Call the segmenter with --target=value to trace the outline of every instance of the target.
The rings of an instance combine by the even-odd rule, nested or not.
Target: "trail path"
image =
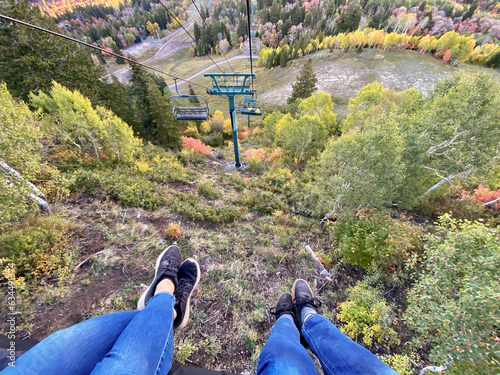
[[[189,47],[192,41],[177,41],[178,37],[185,31],[181,28],[179,28],[161,40],[163,44],[162,46],[156,54],[150,58],[140,62],[146,64],[155,60],[165,58],[165,57],[174,53],[181,49]],[[113,74],[120,82],[124,83],[128,83],[131,77],[130,67],[129,67],[110,73],[105,76],[109,81]],[[196,12],[194,18],[185,25],[183,26],[186,30],[190,29],[199,16]],[[151,45],[148,49],[152,47]],[[158,43],[159,41],[155,42]]]

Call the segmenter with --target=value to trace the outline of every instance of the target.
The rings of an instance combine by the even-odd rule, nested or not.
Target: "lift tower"
[[[248,78],[255,78],[255,73],[205,73],[204,77],[211,77],[214,87],[205,89],[208,95],[223,95],[228,97],[232,129],[235,158],[235,167],[240,169],[241,165],[239,158],[238,138],[237,129],[235,97],[237,95],[251,95],[254,93],[250,88],[250,83]]]

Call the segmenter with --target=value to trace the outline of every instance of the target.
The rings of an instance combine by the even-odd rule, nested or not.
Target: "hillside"
[[[174,363],[252,375],[275,320],[271,309],[297,278],[308,280],[322,305],[319,311],[345,334],[403,375],[416,375],[429,365],[448,366],[448,374],[498,374],[498,322],[500,318],[500,148],[500,72],[495,68],[500,47],[494,37],[498,8],[489,1],[464,5],[452,1],[360,2],[360,6],[342,1],[256,1],[247,20],[245,2],[216,1],[199,8],[171,1],[165,9],[160,4],[134,0],[125,7],[106,8],[95,5],[50,20],[25,0],[0,2],[0,13],[76,37],[108,49],[105,54],[9,21],[0,22],[0,288],[2,292],[0,322],[4,335],[42,340],[57,331],[108,313],[136,310],[139,297],[152,280],[156,258],[169,244],[178,244],[183,258],[192,257],[199,262],[202,276],[193,298],[188,327],[174,332]],[[209,82],[202,72],[223,70],[256,73],[254,87],[265,108],[263,116],[236,115],[237,128],[233,130],[226,97],[205,94]],[[177,121],[180,105],[169,107],[173,77],[189,80],[179,85],[185,107],[202,106],[193,93],[206,96],[211,112],[205,120]],[[122,49],[142,46],[146,52],[138,57],[142,64],[123,65]],[[260,55],[252,68],[248,62],[247,22]],[[235,145],[239,150],[243,168],[234,169]],[[463,33],[447,30],[450,22],[461,26]],[[195,40],[175,23],[178,16]],[[475,23],[481,33],[467,35]],[[378,21],[378,29],[362,25]]]

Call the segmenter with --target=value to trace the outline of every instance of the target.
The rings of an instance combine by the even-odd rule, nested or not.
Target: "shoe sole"
[[[153,285],[153,283],[156,279],[159,267],[161,260],[164,255],[171,247],[176,245],[172,245],[168,247],[158,256],[158,257],[156,261],[155,268],[155,275],[150,285],[143,293],[140,298],[138,302],[137,309],[140,310],[144,309],[145,305],[145,299],[148,292],[151,288]]]
[[[192,290],[189,296],[187,301],[185,314],[182,321],[181,322],[178,327],[174,328],[177,329],[175,330],[185,328],[189,320],[190,312],[190,305],[191,297],[199,282],[201,277],[201,273],[199,265],[197,261],[191,258],[187,258],[183,263],[187,261],[191,261],[191,262],[195,263],[197,270],[197,278]]]

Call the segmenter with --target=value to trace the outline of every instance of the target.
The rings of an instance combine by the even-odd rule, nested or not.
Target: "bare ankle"
[[[159,293],[160,292],[169,292],[173,294],[175,290],[175,288],[174,284],[172,280],[168,278],[166,278],[158,283],[155,289],[155,295]]]

